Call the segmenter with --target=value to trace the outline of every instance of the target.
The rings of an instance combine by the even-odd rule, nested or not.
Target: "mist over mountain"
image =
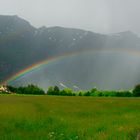
[[[30,83],[34,83],[39,85],[43,87],[44,89],[52,85],[57,85],[60,87],[67,87],[81,89],[87,89],[96,86],[102,89],[120,89],[124,88],[127,89],[140,82],[140,74],[139,70],[140,62],[140,57],[137,55],[131,55],[131,53],[103,53],[102,50],[117,49],[132,50],[136,52],[140,52],[140,39],[137,35],[130,31],[128,31],[112,34],[105,35],[79,29],[74,29],[58,27],[44,27],[36,28],[32,26],[29,22],[17,16],[2,16],[1,14],[0,19],[0,82],[3,82],[5,79],[23,69],[45,59],[47,60],[51,57],[55,57],[60,56],[67,53],[71,53],[78,52],[82,50],[93,50],[80,54],[80,53],[71,57],[65,58],[64,60],[56,62],[30,74],[24,77],[13,82],[12,84],[17,85],[22,85]],[[94,49],[97,49],[101,51],[95,52]]]

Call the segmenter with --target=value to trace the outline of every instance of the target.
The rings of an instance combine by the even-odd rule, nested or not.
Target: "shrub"
[[[47,94],[49,95],[53,95],[54,91],[54,88],[52,86],[48,88]]]
[[[84,96],[90,96],[91,94],[92,93],[88,91],[84,93]]]
[[[138,97],[140,97],[140,84],[139,84],[135,86],[133,90],[133,96]]]
[[[8,85],[7,86],[8,91],[9,91],[13,93],[17,93],[18,92],[18,88]]]
[[[80,91],[78,95],[81,96],[82,96],[82,93]]]
[[[117,91],[119,92],[115,92],[117,93],[116,96],[119,97],[131,97],[132,95],[133,94],[129,91]]]

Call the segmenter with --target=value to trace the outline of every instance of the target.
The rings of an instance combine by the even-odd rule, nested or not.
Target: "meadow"
[[[79,140],[135,140],[138,133],[140,129],[140,98],[136,98],[134,97],[130,98],[124,97],[123,98],[117,97],[81,97],[77,96],[73,97],[61,96],[50,96],[42,95],[38,96],[22,95],[0,95],[0,140]]]

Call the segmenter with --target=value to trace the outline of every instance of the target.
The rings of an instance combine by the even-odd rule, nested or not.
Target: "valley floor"
[[[109,98],[83,97],[73,97],[41,96],[24,96],[10,95],[8,96],[0,96],[0,140],[62,140],[122,140],[132,140],[136,139],[137,134],[140,129],[140,98]]]

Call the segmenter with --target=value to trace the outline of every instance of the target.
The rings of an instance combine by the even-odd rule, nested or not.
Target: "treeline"
[[[140,84],[138,85],[136,85],[133,90],[127,91],[102,91],[95,88],[92,89],[88,91],[78,91],[76,92],[71,89],[67,88],[66,88],[62,90],[60,90],[57,86],[51,87],[50,86],[47,92],[48,95],[66,96],[89,96],[102,97],[100,96],[105,97],[140,97]]]
[[[32,84],[30,84],[30,85],[22,87],[16,87],[10,86],[6,86],[8,92],[1,91],[0,93],[5,93],[3,94],[7,93],[11,94],[9,93],[13,94],[11,93],[17,94],[21,94],[38,95],[48,95],[65,96],[87,96],[104,97],[140,97],[140,84],[136,85],[133,90],[125,91],[102,91],[95,88],[92,89],[88,91],[82,91],[84,90],[78,91],[74,91],[71,89],[67,88],[60,90],[61,89],[57,86],[52,87],[52,86],[48,88],[47,92],[44,91],[44,90],[37,86]]]
[[[30,85],[22,87],[19,87],[7,86],[7,91],[9,91],[9,93],[25,94],[38,95],[44,95],[45,93],[45,91],[37,86],[32,84],[30,84]]]

